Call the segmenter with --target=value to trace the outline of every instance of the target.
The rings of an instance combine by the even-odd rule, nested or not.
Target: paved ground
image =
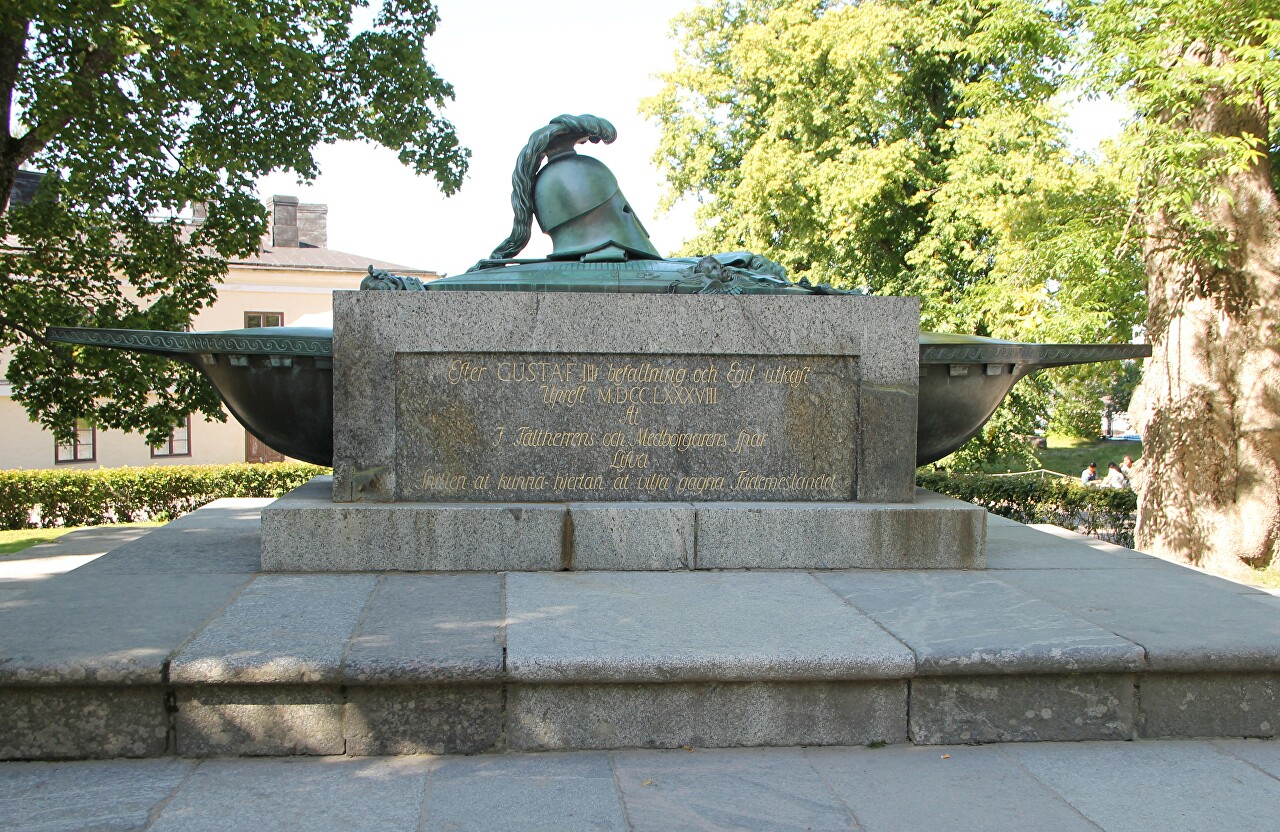
[[[69,532],[55,540],[33,546],[20,552],[0,557],[0,584],[8,584],[44,578],[65,573],[78,568],[123,544],[131,542],[154,530],[154,527],[92,527]]]
[[[467,830],[571,831],[580,830],[886,830],[1148,831],[1274,830],[1280,822],[1280,741],[1167,741],[1115,743],[1035,743],[972,747],[810,748],[597,752],[459,757],[214,759],[0,764],[0,829],[45,832],[77,830],[254,830],[369,830],[373,832]]]

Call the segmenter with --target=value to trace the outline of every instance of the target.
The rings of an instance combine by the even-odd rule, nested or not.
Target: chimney
[[[277,248],[285,247],[294,248],[299,247],[298,216],[299,198],[291,196],[273,195],[271,202],[271,246]]]
[[[297,211],[298,241],[300,246],[304,247],[327,248],[327,204],[298,204]]]

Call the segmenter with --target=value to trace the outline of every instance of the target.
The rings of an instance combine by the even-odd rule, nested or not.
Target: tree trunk
[[[1241,109],[1212,93],[1188,120],[1188,128],[1224,136],[1260,137],[1263,156],[1249,170],[1223,177],[1220,185],[1227,196],[1195,207],[1225,233],[1232,252],[1225,266],[1187,261],[1185,227],[1162,211],[1148,215],[1144,249],[1150,306],[1147,329],[1153,350],[1134,404],[1143,427],[1144,447],[1137,533],[1137,548],[1228,574],[1280,564],[1280,206],[1271,179],[1271,160],[1267,157],[1268,115],[1264,102]]]

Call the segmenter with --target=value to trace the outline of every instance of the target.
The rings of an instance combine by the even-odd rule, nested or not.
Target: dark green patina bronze
[[[428,282],[371,269],[361,289],[401,291],[486,291],[824,295],[843,293],[828,286],[789,280],[782,266],[751,252],[734,252],[698,258],[661,258],[609,169],[597,160],[576,154],[577,143],[613,142],[617,132],[606,119],[587,115],[558,117],[533,134],[518,159],[512,179],[513,232],[488,256],[463,274]],[[159,354],[194,364],[214,385],[232,413],[250,433],[288,456],[323,465],[332,464],[332,329],[271,328],[209,333],[183,333],[53,327],[47,331],[51,340]],[[977,434],[1015,382],[1043,368],[1150,356],[1147,345],[1026,344],[972,336],[920,334],[920,379],[917,436],[917,465],[938,461]],[[534,218],[553,241],[553,252],[544,260],[517,258],[529,240]]]

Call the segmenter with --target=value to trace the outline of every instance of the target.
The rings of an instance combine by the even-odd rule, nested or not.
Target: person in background
[[[1132,469],[1134,462],[1131,456],[1125,454],[1119,467],[1122,474],[1128,479],[1132,479],[1133,474]]]
[[[1112,488],[1130,488],[1128,477],[1121,470],[1119,466],[1114,462],[1108,464],[1108,472],[1106,477],[1101,483],[1101,487]]]
[[[1097,466],[1096,462],[1090,462],[1086,468],[1082,471],[1080,479],[1082,485],[1088,485],[1096,482],[1098,478]]]

